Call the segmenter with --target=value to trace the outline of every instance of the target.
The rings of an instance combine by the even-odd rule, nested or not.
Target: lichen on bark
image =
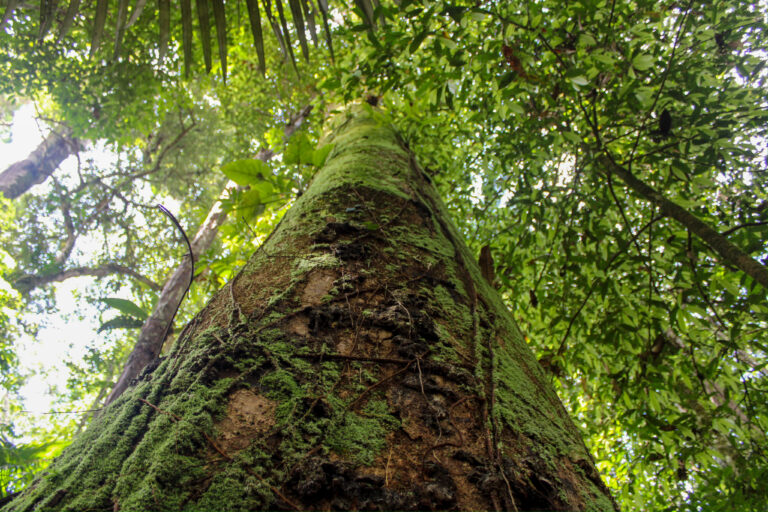
[[[183,331],[171,352],[96,420],[26,493],[9,504],[8,510],[48,509],[86,510],[427,509],[459,510],[606,509],[616,508],[575,428],[495,291],[485,281],[426,175],[421,172],[410,149],[379,116],[358,108],[338,117],[328,141],[335,145],[327,162],[278,227],[233,281],[223,288]]]

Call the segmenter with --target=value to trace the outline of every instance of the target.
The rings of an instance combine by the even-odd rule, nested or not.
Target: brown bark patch
[[[337,277],[335,273],[331,271],[322,269],[314,271],[309,274],[301,299],[302,305],[309,306],[319,306],[323,301],[323,297],[325,297],[331,289]]]
[[[226,453],[231,454],[246,448],[256,439],[270,430],[275,425],[275,416],[276,402],[270,400],[247,389],[240,389],[230,396],[226,416],[217,426],[219,434],[218,441],[221,447]]]
[[[305,337],[309,336],[310,333],[309,328],[309,318],[305,315],[301,314],[291,318],[288,322],[286,328],[287,332],[298,336]]]

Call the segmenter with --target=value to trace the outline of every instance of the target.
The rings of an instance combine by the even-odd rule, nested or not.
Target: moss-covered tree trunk
[[[28,491],[8,505],[8,509],[125,510],[384,509],[537,510],[615,509],[577,431],[495,291],[486,283],[431,184],[393,131],[361,112],[338,117],[330,140],[335,148],[311,185],[237,277],[218,293],[184,330],[170,355],[105,410]]]

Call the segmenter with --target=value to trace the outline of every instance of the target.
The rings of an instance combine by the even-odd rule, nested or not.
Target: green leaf
[[[509,109],[516,114],[521,115],[525,114],[526,112],[525,108],[520,103],[516,102],[512,102],[508,104]]]
[[[326,160],[328,155],[333,148],[334,144],[327,144],[320,148],[315,150],[312,159],[312,164],[318,167],[322,167]]]
[[[249,221],[261,214],[265,210],[264,199],[265,198],[260,189],[255,188],[245,192],[241,197],[235,208],[239,215],[247,221]],[[266,185],[270,185],[268,183],[264,182]]]
[[[578,39],[580,47],[581,46],[593,46],[597,44],[595,38],[589,34],[585,33],[581,33],[583,34],[580,34]]]
[[[563,131],[562,134],[564,138],[573,143],[578,144],[582,142],[581,138],[575,133],[571,131]]]
[[[287,146],[282,160],[288,165],[297,164],[309,164],[313,163],[313,159],[314,149],[305,132],[293,136]]]
[[[101,324],[97,330],[97,333],[110,330],[118,329],[139,328],[143,326],[144,320],[131,316],[119,316]]]
[[[451,50],[456,50],[458,47],[457,43],[455,42],[451,39],[444,37],[439,37],[438,40]]]
[[[409,53],[413,54],[420,46],[428,35],[430,33],[428,29],[425,29],[419,33],[412,41],[409,46]]]
[[[578,86],[585,86],[589,84],[589,80],[584,76],[583,75],[580,75],[572,77],[569,78],[571,82]]]
[[[126,299],[116,298],[105,298],[101,301],[109,306],[129,316],[145,321],[149,314],[147,313],[132,301]]]
[[[615,58],[609,54],[604,52],[595,52],[590,56],[594,59],[603,64],[609,65],[613,65],[615,62]]]
[[[499,82],[499,90],[506,88],[516,77],[517,73],[513,71],[509,71],[500,77]]]
[[[271,174],[269,166],[260,160],[254,159],[245,159],[227,163],[222,166],[221,170],[223,174],[236,183],[241,186],[245,186],[252,185],[264,180],[267,176]]]
[[[652,67],[655,61],[652,55],[644,54],[639,54],[632,60],[632,65],[636,70],[640,71],[644,71]]]

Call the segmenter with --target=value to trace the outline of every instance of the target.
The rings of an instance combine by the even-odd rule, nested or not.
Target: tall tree
[[[497,293],[484,279],[431,184],[401,139],[371,113],[340,114],[328,142],[334,146],[326,164],[270,237],[239,274],[188,324],[168,358],[105,410],[29,490],[6,506],[6,510],[47,509],[211,509],[226,504],[230,509],[307,508],[530,510],[610,510],[616,508],[575,428]]]

